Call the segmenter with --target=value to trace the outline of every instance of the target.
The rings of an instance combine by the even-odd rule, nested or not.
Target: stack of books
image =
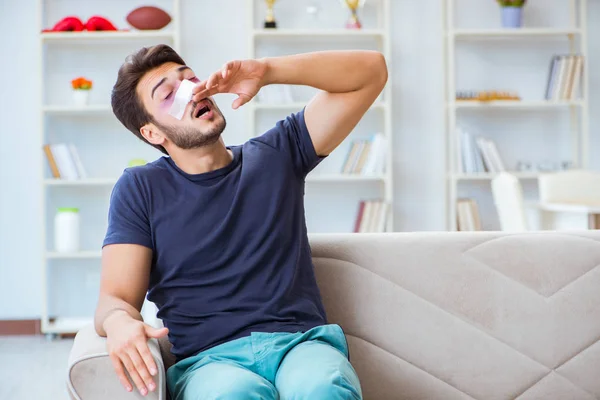
[[[43,146],[43,149],[49,164],[50,170],[53,177],[59,179],[72,180],[83,179],[87,177],[86,171],[82,163],[76,148],[73,144],[59,143],[57,144],[47,144]]]
[[[459,170],[466,174],[479,173],[498,173],[506,170],[504,163],[499,153],[496,143],[492,140],[480,136],[476,137],[469,133],[459,129],[458,131],[459,145],[457,146],[459,165]]]
[[[459,231],[479,231],[482,229],[478,206],[474,199],[462,198],[457,200],[457,225]]]
[[[558,101],[565,100],[569,101],[576,100],[580,95],[580,86],[584,63],[584,57],[581,55],[556,55],[551,60],[545,96],[546,100]]]
[[[342,167],[341,174],[375,175],[383,175],[385,167],[386,141],[382,133],[378,133],[367,139],[361,139],[352,141],[345,161]]]
[[[354,232],[361,233],[384,232],[386,225],[388,215],[389,205],[385,202],[381,200],[368,200],[360,202],[355,223]]]

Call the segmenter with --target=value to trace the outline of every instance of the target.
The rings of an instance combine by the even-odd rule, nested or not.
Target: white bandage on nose
[[[187,104],[191,101],[193,94],[192,92],[196,84],[189,80],[182,80],[180,85],[175,95],[174,101],[169,110],[169,114],[180,120],[182,119]]]

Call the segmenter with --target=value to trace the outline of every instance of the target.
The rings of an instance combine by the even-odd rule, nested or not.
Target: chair
[[[493,198],[499,218],[502,231],[522,232],[528,230],[528,227],[524,204],[522,188],[518,178],[511,174],[506,172],[500,172],[491,182]]]

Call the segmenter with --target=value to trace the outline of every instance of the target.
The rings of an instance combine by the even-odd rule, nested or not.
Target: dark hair
[[[144,106],[136,91],[138,83],[147,72],[167,62],[173,62],[178,64],[185,65],[184,61],[172,48],[164,44],[151,47],[144,47],[127,57],[124,63],[119,69],[117,80],[113,88],[111,96],[111,103],[113,112],[119,121],[139,138],[145,142],[156,148],[165,154],[167,153],[163,146],[151,144],[141,135],[140,128],[146,124],[152,122],[153,118]]]

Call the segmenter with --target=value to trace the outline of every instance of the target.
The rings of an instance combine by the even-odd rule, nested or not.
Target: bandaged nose
[[[193,90],[196,84],[189,80],[182,80],[180,85],[177,91],[173,102],[168,113],[179,120],[183,119],[184,112],[187,105],[191,100],[193,95]]]

